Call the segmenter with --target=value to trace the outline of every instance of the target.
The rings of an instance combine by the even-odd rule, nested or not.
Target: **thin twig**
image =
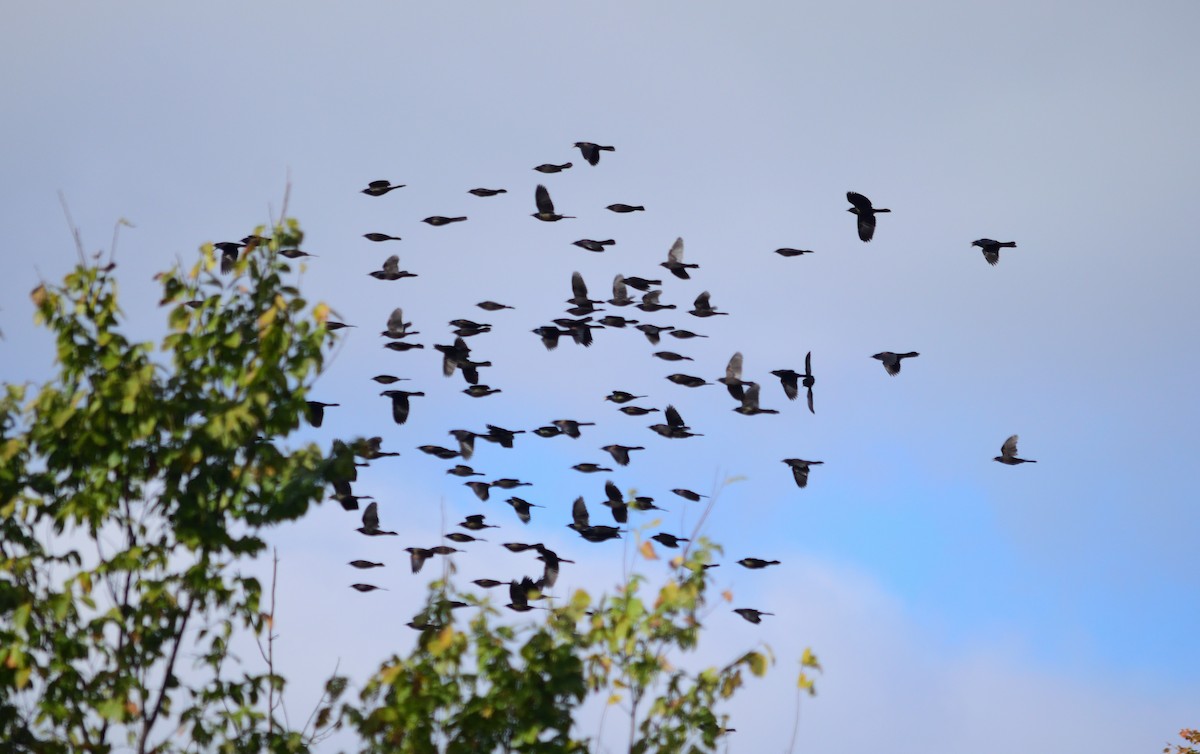
[[[86,266],[86,257],[80,232],[73,220],[64,194],[60,189],[57,193],[76,247],[80,264]]]

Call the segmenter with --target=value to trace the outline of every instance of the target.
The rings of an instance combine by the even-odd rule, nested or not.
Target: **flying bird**
[[[979,246],[986,261],[993,266],[997,265],[999,260],[999,250],[1002,248],[1016,248],[1016,242],[1001,242],[986,238],[982,238],[972,242],[972,246]]]
[[[898,375],[901,370],[901,360],[907,358],[911,358],[919,356],[918,352],[897,353],[885,351],[873,355],[872,358],[880,360],[888,374],[892,376]]]
[[[380,529],[378,511],[378,503],[372,502],[366,508],[362,516],[362,522],[363,526],[356,529],[361,533],[368,536],[393,535],[398,535],[393,531],[385,531]]]
[[[572,163],[568,162],[560,165],[557,165],[548,163],[540,165],[532,169],[545,174],[550,174],[557,173],[572,167]]]
[[[513,309],[514,307],[488,300],[488,301],[479,302],[476,306],[487,311],[497,311],[505,309]]]
[[[622,203],[615,203],[607,206],[606,208],[616,213],[629,213],[637,211],[643,211],[645,210],[644,206],[638,205],[630,205]]]
[[[562,219],[575,219],[571,216],[567,216],[555,213],[554,205],[545,186],[540,184],[535,188],[535,201],[538,211],[530,215],[544,222],[555,222]]]
[[[774,370],[770,373],[779,378],[786,396],[790,400],[795,400],[798,396],[800,383],[807,389],[807,403],[811,413],[815,414],[812,389],[815,384],[815,379],[812,373],[811,362],[811,352],[807,352],[805,360],[805,373],[801,374],[789,369]]]
[[[686,425],[678,411],[673,406],[669,405],[664,412],[666,423],[652,425],[648,427],[663,437],[671,439],[680,439],[699,436],[703,436],[690,432],[691,428]]]
[[[1036,460],[1017,458],[1017,452],[1018,435],[1012,435],[1003,444],[1001,450],[1001,455],[994,458],[993,460],[1007,465],[1018,465],[1024,463],[1036,463]]]
[[[394,236],[388,234],[375,232],[363,234],[363,237],[373,242],[382,242],[391,240],[398,241],[402,240],[400,237]]]
[[[682,279],[690,279],[687,269],[698,269],[700,265],[692,264],[683,263],[684,243],[682,238],[678,237],[671,247],[668,252],[668,258],[666,262],[660,263],[661,266],[667,269],[676,277]],[[625,281],[629,284],[629,278]]]
[[[373,271],[367,274],[379,280],[391,281],[409,277],[416,277],[416,274],[406,271],[399,270],[399,257],[396,255],[392,255],[385,260],[381,270]]]
[[[464,216],[459,217],[431,216],[421,220],[424,222],[434,227],[438,227],[454,223],[466,221],[468,218]]]
[[[870,242],[874,234],[876,223],[875,215],[879,213],[890,213],[891,209],[875,209],[868,198],[855,192],[847,192],[847,199],[853,206],[848,211],[857,216],[857,224],[858,234],[862,242]]]
[[[791,248],[785,248],[776,248],[775,253],[785,257],[792,257],[814,253],[812,250],[808,250]]]
[[[750,608],[740,608],[732,610],[746,620],[754,624],[761,624],[761,616],[772,616],[774,614]]]
[[[593,166],[597,165],[600,159],[600,151],[615,151],[615,148],[611,146],[604,146],[589,142],[576,142],[573,146],[579,148],[583,157],[589,164]]]
[[[813,461],[794,458],[789,459],[782,459],[784,463],[790,466],[797,486],[802,489],[807,486],[810,467],[814,465],[820,465],[824,463],[823,461]]]
[[[397,185],[393,185],[387,180],[376,180],[368,183],[367,188],[360,192],[370,196],[381,196],[393,190],[405,187],[403,184]]]
[[[325,408],[332,407],[339,407],[341,404],[333,403],[326,403],[318,401],[306,401],[307,415],[309,422],[313,427],[320,428],[323,423]]]
[[[694,316],[704,318],[719,315],[728,315],[728,313],[719,311],[712,307],[710,301],[711,295],[708,291],[704,291],[694,300],[694,308],[688,312]]]
[[[609,453],[613,458],[616,463],[622,466],[627,466],[630,461],[630,452],[637,450],[646,450],[641,446],[626,446],[618,444],[612,444],[600,448]]]
[[[489,197],[504,193],[506,193],[506,189],[498,189],[477,188],[467,191],[469,193],[479,197]]]
[[[761,569],[771,565],[777,565],[781,562],[777,560],[765,560],[751,557],[747,557],[736,562],[749,569]]]
[[[752,382],[745,382],[745,387],[741,401],[741,405],[733,409],[736,412],[743,415],[778,414],[779,410],[769,409],[764,409],[759,406],[759,397],[760,387],[758,383]]]
[[[600,241],[588,239],[582,239],[571,243],[590,252],[604,252],[606,246],[615,245],[615,240],[611,239]]]

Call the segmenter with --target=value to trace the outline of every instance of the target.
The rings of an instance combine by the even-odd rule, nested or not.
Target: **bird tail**
[[[1018,245],[1014,242],[1005,242],[1003,243],[999,243],[998,246],[1000,248],[1014,248]]]
[[[889,213],[892,211],[889,209],[884,208],[880,208],[878,209],[874,209],[875,214],[876,213]]]
[[[602,151],[606,151],[615,152],[615,147],[611,146],[598,146],[598,149]]]

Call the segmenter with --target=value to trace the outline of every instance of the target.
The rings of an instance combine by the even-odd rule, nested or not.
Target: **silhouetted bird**
[[[677,488],[670,491],[683,498],[692,502],[699,502],[701,498],[709,497],[707,495],[703,495],[684,488]]]
[[[604,252],[606,246],[615,245],[615,240],[611,239],[599,241],[588,239],[580,239],[572,244],[591,252]]]
[[[410,408],[409,398],[414,396],[423,397],[425,393],[417,391],[391,390],[386,390],[380,394],[392,398],[392,413],[394,422],[398,425],[404,424],[407,420]]]
[[[652,353],[652,356],[663,360],[676,362],[685,360],[694,361],[692,357],[685,356],[671,351],[659,351]]]
[[[365,560],[355,560],[348,563],[350,566],[360,569],[367,569],[380,567],[384,567],[383,563],[374,562]]]
[[[665,533],[659,533],[650,538],[659,542],[664,546],[673,549],[678,548],[679,542],[688,542],[690,540]]]
[[[693,388],[712,384],[699,377],[679,373],[666,376],[669,381],[686,387]]]
[[[741,352],[735,352],[729,361],[727,365],[724,377],[718,378],[717,381],[725,385],[730,395],[736,400],[741,401],[744,395],[744,386],[750,383],[742,380],[741,376],[743,368],[743,356]]]
[[[372,379],[380,384],[389,385],[399,381],[406,381],[410,378],[401,378],[390,375],[382,374],[374,377]]]
[[[632,394],[624,391],[615,390],[605,397],[605,400],[618,404],[622,404],[630,402],[634,400],[647,397]]]
[[[553,203],[545,186],[540,184],[535,188],[535,201],[538,211],[530,215],[544,222],[554,222],[563,219],[575,219],[571,216],[567,216],[556,214]]]
[[[419,343],[399,342],[390,342],[383,345],[387,349],[399,352],[403,352],[416,349],[423,349],[424,345]]]
[[[646,408],[635,406],[624,406],[618,409],[618,410],[627,415],[632,416],[641,416],[660,411],[656,408]]]
[[[278,252],[282,256],[289,259],[294,259],[308,257],[315,257],[315,255],[296,249],[283,249]]]
[[[676,277],[682,279],[690,279],[687,269],[698,269],[700,265],[692,264],[685,264],[683,260],[684,246],[683,239],[679,236],[669,250],[667,261],[659,264],[667,269]]]
[[[1016,248],[1016,242],[1001,242],[986,238],[982,238],[972,242],[972,246],[976,246],[980,247],[986,261],[993,266],[997,265],[999,258],[999,250],[1002,248]]]
[[[629,287],[644,292],[648,292],[651,286],[661,286],[662,280],[656,280],[648,279],[636,276],[624,276],[624,282]]]
[[[376,279],[390,281],[408,277],[416,277],[416,274],[406,271],[399,270],[399,257],[396,255],[392,255],[385,260],[381,270],[374,271],[368,274]]]
[[[367,584],[358,583],[350,585],[350,587],[360,592],[368,592],[376,590],[381,590],[383,588]]]
[[[326,403],[318,401],[306,401],[308,422],[314,427],[318,428],[322,426],[324,418],[324,409],[330,407],[337,407],[341,404],[333,403]]]
[[[363,234],[363,237],[373,242],[381,242],[393,240],[398,242],[403,238],[383,233],[372,232],[370,233]]]
[[[472,397],[485,397],[496,393],[503,392],[499,389],[493,389],[486,385],[481,385],[475,384],[462,391],[460,391]]]
[[[469,543],[477,541],[488,541],[484,539],[478,538],[464,533],[452,532],[445,535],[445,538],[456,543]]]
[[[484,476],[482,472],[475,471],[472,467],[463,464],[459,464],[445,471],[449,474],[461,477]]]
[[[772,370],[772,374],[780,379],[785,394],[789,400],[794,400],[798,397],[800,380],[803,380],[803,384],[807,390],[807,402],[811,413],[815,413],[812,388],[816,381],[811,370],[811,352],[807,352],[805,362],[805,374],[800,374],[790,369]]]
[[[674,326],[659,326],[647,323],[637,325],[636,329],[643,333],[652,345],[659,345],[662,333],[673,330]],[[657,290],[654,297],[657,298]]]
[[[629,213],[637,211],[643,211],[645,210],[644,206],[638,205],[630,205],[622,203],[615,203],[607,206],[606,208],[616,213]]]
[[[1036,463],[1036,461],[1028,459],[1023,459],[1016,456],[1017,450],[1018,435],[1012,435],[1003,444],[1001,450],[1001,455],[994,458],[993,460],[1007,465],[1018,465],[1022,463]]]
[[[655,290],[644,293],[640,303],[636,305],[637,309],[650,313],[666,309],[675,309],[677,305],[671,304],[660,304],[661,290]],[[671,328],[654,328],[659,331]],[[658,341],[651,341],[655,343]]]
[[[532,486],[532,483],[522,481],[512,478],[503,478],[495,480],[491,484],[492,486],[502,489],[513,489],[520,486]]]
[[[550,174],[557,173],[570,168],[574,165],[570,161],[561,165],[557,165],[548,163],[540,165],[532,169],[545,174]]]
[[[482,579],[477,579],[472,582],[482,588],[489,589],[507,583],[493,579],[481,578]]]
[[[459,457],[459,452],[435,445],[421,445],[417,449],[434,456],[442,460],[448,460],[454,458]]]
[[[779,410],[761,408],[759,405],[759,399],[760,387],[758,383],[752,382],[746,382],[744,391],[741,401],[741,405],[733,409],[736,412],[743,415],[778,414]]]
[[[539,336],[544,346],[548,351],[553,350],[558,347],[558,338],[564,335],[570,335],[571,331],[567,330],[563,330],[551,325],[536,328],[530,331]]]
[[[612,472],[612,468],[602,467],[595,463],[587,462],[574,465],[572,468],[583,473]]]
[[[459,442],[459,454],[463,460],[468,460],[472,457],[474,449],[474,441],[477,435],[473,431],[458,429],[454,429],[447,432]]]
[[[506,193],[506,189],[498,189],[476,188],[469,191],[469,193],[479,197],[489,197],[504,193]]]
[[[368,183],[367,188],[360,192],[372,196],[381,196],[393,190],[405,187],[403,184],[397,185],[393,185],[387,180],[376,180]]]
[[[622,466],[627,466],[630,461],[630,452],[636,450],[644,450],[645,448],[641,446],[626,446],[618,444],[612,444],[600,448],[609,453],[613,458],[616,463]]]
[[[379,526],[378,505],[376,502],[372,502],[366,508],[362,516],[362,524],[364,525],[356,530],[368,536],[391,535],[396,535],[395,531],[387,531],[381,530]]]
[[[505,606],[517,612],[524,612],[533,609],[527,602],[531,599],[535,599],[540,595],[537,586],[533,580],[528,577],[523,577],[520,582],[515,581],[509,582],[510,586],[509,592],[510,596],[510,603]]]
[[[435,227],[438,227],[453,223],[466,221],[468,219],[466,216],[456,217],[434,216],[430,216],[421,221]]]
[[[490,484],[486,482],[473,481],[464,482],[464,485],[469,487],[480,500],[485,502],[489,499]]]
[[[489,525],[485,523],[485,515],[481,514],[475,515],[469,515],[465,517],[464,521],[459,523],[458,525],[469,530],[474,531],[482,530],[488,528],[500,528],[494,525]]]
[[[732,610],[746,620],[754,624],[761,624],[761,616],[771,616],[775,614],[749,608],[740,608]]]
[[[518,517],[524,524],[528,524],[531,519],[531,507],[545,507],[530,503],[523,499],[515,496],[507,499],[505,502],[512,506]]]
[[[614,306],[622,307],[630,305],[634,303],[634,299],[628,295],[628,289],[623,275],[618,274],[614,277],[613,284],[613,297],[606,302]]]
[[[621,524],[627,523],[628,519],[628,507],[620,490],[612,481],[607,481],[605,485],[606,499],[602,504],[609,508],[612,512],[615,522]]]
[[[420,571],[425,561],[434,555],[433,551],[429,549],[414,547],[409,547],[404,549],[410,553],[411,572],[416,573]]]
[[[674,407],[669,405],[664,412],[666,423],[662,424],[651,425],[649,428],[661,436],[671,439],[682,439],[701,435],[690,432],[690,428],[684,422],[679,413]]]
[[[491,424],[487,424],[488,434],[484,435],[477,435],[481,438],[498,444],[505,448],[512,448],[515,435],[526,432],[523,430],[510,430]]]
[[[514,307],[488,300],[476,304],[476,306],[487,311],[496,311],[504,309],[513,309]]]
[[[539,546],[535,544],[513,543],[505,543],[501,546],[510,551],[510,552],[517,553],[525,552],[529,550],[535,549]]]
[[[823,461],[813,461],[794,458],[790,459],[782,459],[784,463],[790,466],[797,486],[802,489],[807,486],[808,476],[810,467],[814,465],[820,465],[824,463]]]
[[[775,249],[775,253],[785,257],[791,257],[814,253],[812,250],[806,250],[790,248],[783,248]]]
[[[334,331],[346,328],[353,328],[356,326],[347,324],[342,322],[327,320],[324,325],[328,331]]]
[[[765,560],[751,557],[747,557],[736,562],[749,569],[761,569],[771,565],[777,565],[781,562],[777,560]]]
[[[555,437],[563,434],[563,431],[559,428],[555,426],[542,426],[532,431],[539,436],[545,438]]]
[[[711,294],[707,291],[703,291],[694,301],[694,308],[688,312],[694,316],[703,318],[718,315],[726,315],[729,313],[717,311],[710,303]]]
[[[696,333],[689,330],[679,329],[672,329],[668,334],[676,338],[681,339],[704,338],[708,338],[709,336]]]
[[[879,213],[889,213],[891,209],[875,209],[868,198],[855,192],[847,192],[847,199],[853,206],[848,211],[857,216],[857,224],[858,234],[862,242],[868,242],[872,240],[874,234],[876,223],[875,215]]]
[[[359,509],[359,501],[365,499],[373,499],[372,496],[358,496],[351,494],[339,494],[334,494],[333,499],[340,503],[344,510],[349,511],[354,511]]]
[[[604,146],[589,142],[577,142],[573,145],[580,149],[582,156],[589,164],[593,166],[597,165],[600,159],[600,151],[615,151],[615,148],[611,146]]]
[[[213,244],[214,248],[221,253],[221,264],[220,269],[223,274],[229,273],[232,269],[237,260],[239,249],[243,248],[243,245],[235,242],[219,242]]]
[[[606,326],[620,329],[630,325],[634,325],[638,324],[638,320],[627,319],[623,317],[615,315],[607,315],[598,320],[599,324]]]
[[[594,310],[591,304],[604,303],[601,301],[588,298],[586,284],[580,272],[576,271],[572,273],[571,281],[573,297],[566,300],[566,303],[571,303],[584,311],[574,312],[577,314],[587,314]]]
[[[565,434],[572,438],[578,438],[581,436],[580,427],[587,426],[595,426],[595,422],[580,422],[575,420],[565,419],[562,419],[551,422]]]
[[[873,355],[872,358],[880,360],[888,374],[892,376],[898,375],[901,370],[901,360],[907,358],[911,358],[919,356],[919,352],[896,353],[884,351]]]

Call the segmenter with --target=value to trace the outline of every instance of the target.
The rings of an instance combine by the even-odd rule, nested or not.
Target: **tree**
[[[270,529],[303,516],[331,484],[342,490],[355,477],[355,455],[370,444],[360,439],[335,443],[325,452],[312,444],[290,449],[285,441],[307,415],[306,395],[337,335],[326,327],[328,306],[310,306],[288,282],[287,250],[297,249],[304,236],[294,220],[277,223],[269,240],[255,231],[222,281],[215,247],[204,244],[199,262],[187,272],[177,267],[159,276],[169,332],[159,344],[131,342],[124,336],[113,263],[82,262],[59,286],[41,285],[31,293],[37,319],[57,339],[57,376],[41,388],[7,385],[0,402],[0,738],[18,749],[53,752],[133,750],[306,751],[331,730],[348,728],[360,736],[366,750],[391,752],[588,751],[590,742],[575,726],[580,705],[591,695],[628,711],[630,752],[711,751],[727,728],[713,707],[741,687],[745,670],[760,676],[770,662],[769,650],[744,652],[723,667],[690,672],[672,666],[671,655],[694,648],[701,630],[712,547],[703,541],[678,559],[652,605],[642,601],[639,575],[598,602],[578,591],[567,603],[533,613],[541,619],[517,628],[498,620],[499,611],[473,595],[460,595],[448,579],[432,585],[428,603],[413,625],[422,631],[416,647],[406,658],[392,657],[361,685],[358,702],[341,702],[351,679],[333,676],[309,723],[295,731],[275,715],[286,683],[270,661],[274,600],[265,605],[263,584],[243,574],[239,565],[264,554]],[[230,652],[230,641],[241,631],[267,643],[262,670],[241,666]],[[464,630],[450,614],[457,597],[483,608]],[[193,668],[180,664],[184,645],[200,653]],[[647,542],[642,556],[658,558]]]

